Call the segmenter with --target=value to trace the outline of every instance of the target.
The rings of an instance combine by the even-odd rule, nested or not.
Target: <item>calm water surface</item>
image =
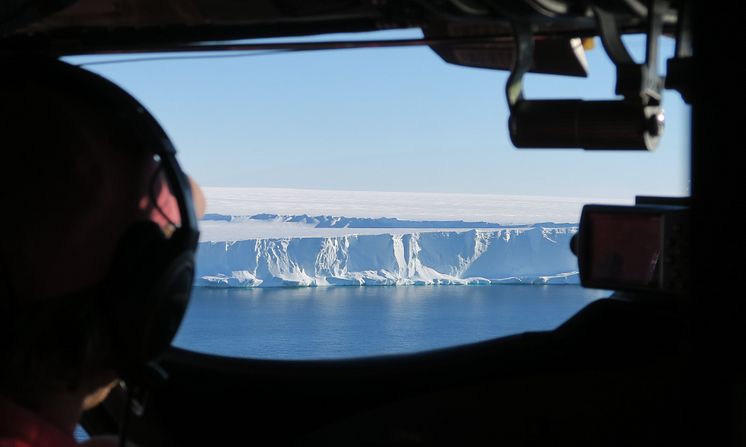
[[[591,301],[610,294],[606,291],[587,290],[578,286],[556,285],[552,286],[494,285],[486,286],[336,287],[227,289],[195,288],[191,303],[174,345],[196,351],[238,357],[285,359],[310,359],[354,357],[411,352],[464,344],[527,331],[548,330],[555,328]]]

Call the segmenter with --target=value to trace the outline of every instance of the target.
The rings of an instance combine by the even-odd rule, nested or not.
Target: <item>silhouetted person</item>
[[[131,223],[152,219],[167,234],[180,219],[178,209],[151,148],[140,147],[132,137],[134,131],[119,119],[113,109],[89,100],[76,86],[68,86],[40,70],[24,68],[20,62],[4,63],[0,79],[1,204],[4,210],[0,227],[0,446],[51,446],[74,445],[73,431],[83,411],[100,403],[119,380],[114,370],[110,330],[97,302],[103,279],[107,276],[120,238]],[[198,213],[204,211],[204,199],[193,181],[192,188]]]

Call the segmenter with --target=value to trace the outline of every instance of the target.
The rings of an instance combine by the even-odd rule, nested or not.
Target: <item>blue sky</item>
[[[637,194],[686,195],[688,186],[689,111],[676,92],[666,91],[663,104],[666,112],[666,132],[656,152],[599,153],[576,150],[517,150],[511,145],[507,131],[508,112],[503,89],[509,73],[448,65],[426,47],[412,48],[344,50],[279,54],[226,59],[176,60],[89,66],[93,70],[115,81],[143,102],[156,116],[176,144],[184,168],[204,186],[276,187],[351,190],[473,193],[556,196],[630,198]],[[529,75],[526,80],[526,98],[582,97],[587,99],[613,98],[613,67],[599,44],[588,55],[591,75],[586,80],[543,75]],[[632,53],[642,58],[645,39],[635,35],[626,40]],[[380,38],[419,37],[419,31],[381,33]],[[671,41],[663,41],[662,55],[670,55],[674,49]],[[73,58],[78,64],[92,58]]]

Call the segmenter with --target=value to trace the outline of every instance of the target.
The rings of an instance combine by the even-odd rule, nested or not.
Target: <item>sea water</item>
[[[523,332],[554,329],[590,302],[609,295],[608,291],[592,290],[570,285],[490,285],[486,286],[421,286],[254,288],[195,288],[184,320],[174,342],[175,346],[199,352],[238,357],[273,359],[324,359],[357,357],[416,352],[470,343]]]

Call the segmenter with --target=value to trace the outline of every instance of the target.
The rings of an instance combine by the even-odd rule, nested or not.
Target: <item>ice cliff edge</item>
[[[195,285],[210,287],[271,287],[294,286],[363,285],[492,284],[496,283],[563,284],[577,284],[577,261],[569,248],[570,239],[578,227],[566,226],[550,227],[534,226],[523,228],[506,228],[485,230],[418,232],[399,234],[351,235],[334,237],[268,238],[200,243],[197,255],[197,272]]]

